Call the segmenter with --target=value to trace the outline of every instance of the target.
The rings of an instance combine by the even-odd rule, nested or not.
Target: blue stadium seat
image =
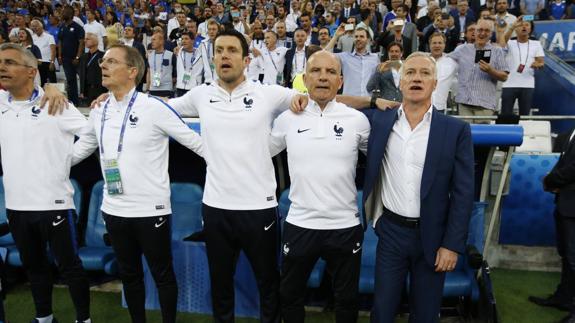
[[[117,273],[117,264],[115,255],[112,248],[106,245],[103,239],[106,229],[102,216],[100,208],[102,203],[104,181],[99,181],[93,186],[90,201],[85,238],[85,246],[79,249],[79,255],[85,269],[92,271],[103,271],[108,274],[113,275]]]
[[[501,221],[499,239],[500,244],[522,245],[529,246],[554,246],[556,242],[555,233],[555,223],[553,219],[554,207],[554,195],[543,191],[542,179],[554,166],[559,158],[559,154],[533,154],[515,153],[512,157],[510,167],[510,182],[509,195],[503,198],[501,210]]]
[[[318,288],[320,285],[323,278],[324,273],[326,264],[323,259],[319,259],[313,269],[308,280],[308,287],[313,288]],[[289,199],[289,188],[282,192],[278,204],[278,210],[280,218],[280,229],[283,230],[283,224],[287,216],[291,202]]]
[[[21,267],[22,265],[19,252],[15,245],[11,234],[8,234],[0,238],[0,246],[6,247],[8,251],[7,252],[6,263],[12,266]],[[76,215],[80,214],[80,212],[82,205],[82,195],[83,191],[75,179],[71,179],[71,182],[74,189],[74,194],[73,198],[76,209]],[[4,191],[2,177],[0,177],[0,223],[5,222],[6,220],[6,213]],[[79,217],[78,215],[75,220],[78,221]]]
[[[190,183],[171,183],[171,190],[172,224],[172,240],[180,241],[187,237],[193,233],[201,230],[203,226],[202,221],[202,204],[203,190],[199,185]]]

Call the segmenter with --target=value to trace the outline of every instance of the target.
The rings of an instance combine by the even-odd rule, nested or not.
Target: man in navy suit
[[[371,123],[372,131],[369,139],[364,191],[364,215],[373,220],[379,240],[376,253],[375,293],[371,321],[379,323],[390,323],[394,320],[408,272],[410,276],[409,300],[410,304],[410,323],[439,322],[439,317],[445,274],[455,268],[459,254],[464,252],[469,220],[473,204],[474,159],[470,128],[466,123],[438,112],[431,104],[431,97],[437,82],[437,71],[435,62],[427,53],[415,52],[404,61],[400,84],[404,99],[399,109],[390,109],[385,111],[371,110],[367,113]]]

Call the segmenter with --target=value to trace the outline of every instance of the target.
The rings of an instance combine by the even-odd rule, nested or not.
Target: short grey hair
[[[30,51],[18,44],[12,43],[5,43],[1,45],[0,46],[0,52],[8,50],[14,50],[19,52],[26,66],[36,69],[38,68],[38,61],[37,59]]]
[[[411,59],[418,57],[422,57],[427,59],[431,64],[433,67],[433,71],[434,79],[437,80],[437,65],[436,60],[432,57],[430,53],[418,51],[416,51],[409,55],[404,61],[402,67],[400,71],[400,75],[403,77],[405,63],[406,63]]]
[[[142,79],[144,75],[145,71],[145,64],[143,59],[141,55],[138,50],[133,47],[121,44],[114,44],[107,49],[109,50],[114,48],[118,48],[124,51],[125,59],[128,66],[136,68],[138,72],[135,80],[135,84],[138,85]]]
[[[88,33],[85,33],[85,38],[90,38],[95,41],[97,45],[99,45],[99,41],[98,36],[94,33],[90,32],[86,32]]]

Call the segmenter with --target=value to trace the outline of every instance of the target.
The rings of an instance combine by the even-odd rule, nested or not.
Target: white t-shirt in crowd
[[[534,88],[535,86],[534,70],[531,66],[535,60],[535,57],[544,57],[545,55],[542,47],[539,41],[535,40],[529,40],[523,44],[514,39],[508,41],[506,50],[507,54],[506,58],[510,71],[508,78],[502,85],[503,88]],[[522,73],[517,72],[520,64],[525,64]]]
[[[438,110],[445,110],[447,107],[447,101],[450,89],[452,88],[452,86],[456,79],[458,66],[456,62],[451,58],[445,55],[444,55],[437,60],[437,84],[435,89],[432,95],[432,103],[436,108]]]
[[[50,62],[51,58],[51,45],[55,45],[55,41],[53,35],[50,34],[44,31],[39,37],[36,33],[32,34],[34,44],[39,48],[41,53],[41,57],[40,61],[45,62]]]
[[[85,33],[92,33],[96,35],[97,35],[98,41],[98,50],[103,51],[104,51],[104,42],[103,37],[106,37],[106,30],[104,26],[100,23],[95,20],[93,22],[89,22],[84,25],[84,29]]]

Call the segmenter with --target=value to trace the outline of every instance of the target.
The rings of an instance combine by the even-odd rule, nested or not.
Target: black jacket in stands
[[[550,173],[544,178],[544,183],[548,190],[552,191],[557,190],[555,202],[556,202],[556,209],[560,215],[570,217],[575,217],[575,138],[569,142],[569,138],[573,131],[570,131],[561,141],[556,144],[560,146],[561,155],[560,159]]]
[[[98,60],[102,58],[105,52],[97,51],[93,54],[89,53],[84,53],[80,58],[78,67],[78,71],[80,83],[80,91],[89,102],[96,98],[101,94],[108,91],[102,86],[102,75]]]

